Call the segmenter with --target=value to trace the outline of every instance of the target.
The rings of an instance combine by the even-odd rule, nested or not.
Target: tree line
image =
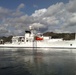
[[[42,35],[47,36],[51,36],[51,38],[62,38],[64,40],[71,40],[75,39],[75,33],[57,33],[51,32],[47,32]]]

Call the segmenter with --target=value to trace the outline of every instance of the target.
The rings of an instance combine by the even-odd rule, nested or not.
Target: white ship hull
[[[2,44],[1,43],[0,48],[49,48],[62,49],[76,49],[76,41],[74,40],[72,41],[59,41],[49,42],[43,41],[39,42],[41,41],[36,42],[38,41],[32,42],[20,43],[21,44],[17,43],[6,44]]]

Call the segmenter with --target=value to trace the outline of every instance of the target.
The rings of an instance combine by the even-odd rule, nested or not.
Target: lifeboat
[[[35,39],[35,40],[40,41],[44,39],[41,37],[36,36]]]

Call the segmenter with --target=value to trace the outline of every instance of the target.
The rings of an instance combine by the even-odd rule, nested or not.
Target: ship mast
[[[34,28],[31,26],[29,26],[30,32],[31,30],[31,35],[34,35]]]
[[[33,37],[33,54],[35,55],[37,51],[37,41],[35,41],[35,39],[36,33],[34,33],[35,29],[34,27],[30,26],[29,25],[30,32],[31,30],[31,34]]]

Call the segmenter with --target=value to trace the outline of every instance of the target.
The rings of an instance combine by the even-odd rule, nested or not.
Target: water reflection
[[[35,51],[35,52],[34,54],[33,50],[21,49],[13,49],[15,50],[11,49],[7,50],[2,49],[1,51],[0,49],[0,75],[11,75],[9,74],[14,75],[76,75],[76,54],[74,53],[72,53],[71,49],[70,52],[64,51],[59,51],[61,52],[57,51],[59,52],[54,51],[50,51],[50,49],[48,52],[44,52],[40,50],[39,51]]]

